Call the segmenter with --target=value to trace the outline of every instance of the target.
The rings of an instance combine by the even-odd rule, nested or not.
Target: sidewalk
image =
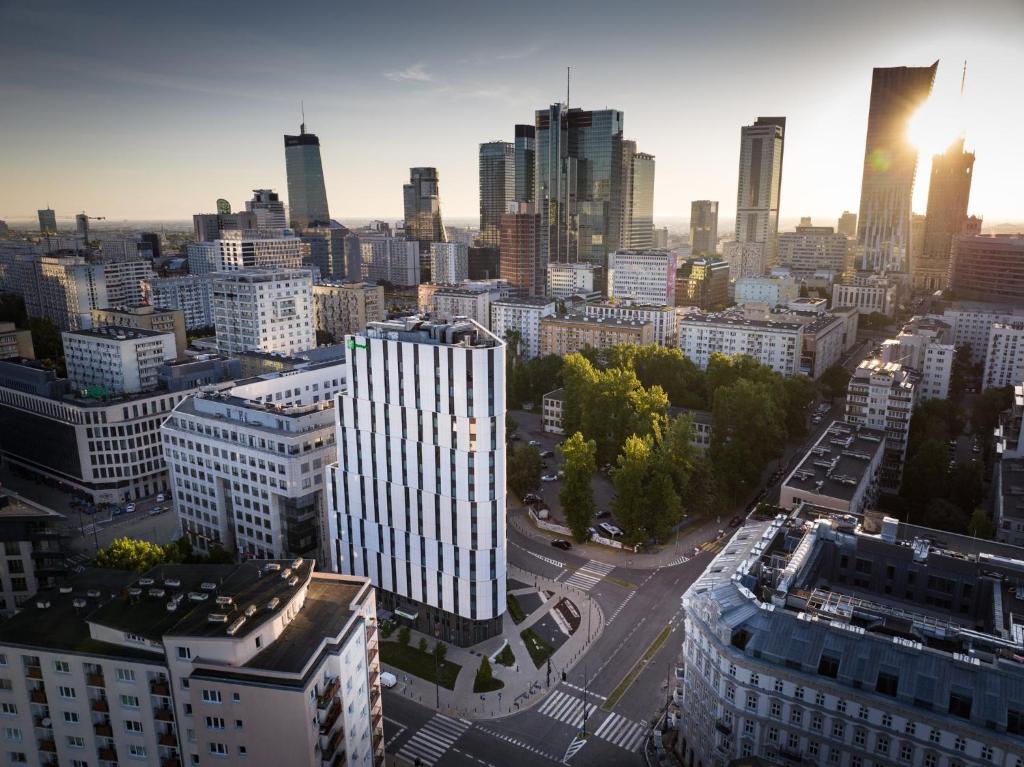
[[[509,567],[509,579],[530,585],[529,589],[513,589],[511,593],[520,594],[543,590],[551,591],[555,595],[532,611],[521,624],[516,624],[508,612],[504,614],[503,634],[473,647],[463,649],[449,644],[446,659],[462,665],[454,690],[449,690],[385,664],[383,668],[394,673],[398,680],[395,691],[407,698],[436,709],[447,716],[468,719],[490,719],[510,715],[538,703],[549,689],[560,683],[562,670],[568,672],[604,630],[604,617],[598,605],[585,593],[549,579],[540,577],[514,567]],[[581,618],[579,627],[551,656],[550,688],[548,683],[547,662],[536,669],[520,634],[542,619],[563,596],[579,608]],[[515,656],[515,665],[508,667],[491,661],[493,676],[505,684],[501,690],[483,694],[473,692],[474,681],[482,655],[492,656],[500,650],[507,639]],[[432,649],[435,640],[431,637],[412,631],[410,644],[416,647],[422,635]]]

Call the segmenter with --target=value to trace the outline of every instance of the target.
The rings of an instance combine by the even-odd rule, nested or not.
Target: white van
[[[394,687],[397,683],[397,678],[392,672],[382,671],[379,678],[381,687],[388,688]]]

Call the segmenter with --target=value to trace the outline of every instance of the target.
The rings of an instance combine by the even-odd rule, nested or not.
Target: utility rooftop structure
[[[873,764],[951,765],[988,764],[1013,765],[1024,750],[1024,625],[1017,607],[1024,570],[1024,549],[883,519],[878,532],[870,532],[854,518],[805,505],[773,519],[748,521],[682,598],[686,622],[681,704],[689,713],[680,729],[684,763],[724,764],[739,756],[762,755],[776,763],[852,765],[870,754]]]

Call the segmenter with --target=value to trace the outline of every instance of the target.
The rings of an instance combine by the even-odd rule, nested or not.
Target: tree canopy
[[[580,432],[576,432],[565,440],[560,449],[564,460],[563,470],[564,476],[560,492],[559,499],[568,524],[578,542],[586,541],[587,533],[594,511],[592,479],[596,469],[596,445],[594,440],[585,440]]]

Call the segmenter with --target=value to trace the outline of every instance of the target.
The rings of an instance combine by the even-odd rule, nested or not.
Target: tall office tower
[[[742,127],[737,200],[736,241],[742,243],[764,243],[764,258],[767,267],[777,264],[777,247],[778,217],[785,135],[785,117],[758,117],[754,124]]]
[[[624,180],[628,177],[628,189],[624,189],[620,235],[620,248],[649,249],[653,247],[653,208],[655,165],[654,155],[635,151],[635,142],[624,141],[622,145],[632,144],[634,150],[628,154],[629,165],[625,165],[626,155],[624,150],[624,165],[623,170]]]
[[[656,249],[668,249],[668,231],[667,227],[659,227],[654,229],[652,240],[652,247]]]
[[[89,238],[89,217],[84,212],[75,215],[76,225],[76,234],[80,237],[88,244]]]
[[[209,242],[220,238],[222,230],[254,230],[259,228],[256,214],[250,211],[232,213],[228,211],[227,213],[203,214],[193,214],[194,235],[197,242]]]
[[[442,222],[439,193],[439,176],[435,167],[410,167],[410,183],[403,186],[406,239],[419,241],[421,253],[428,254],[430,250],[430,244],[434,242],[447,242],[447,235]]]
[[[545,263],[540,256],[540,218],[531,203],[515,203],[502,215],[500,231],[500,277],[510,283],[521,297],[534,297],[544,295],[546,280]]]
[[[284,135],[290,221],[291,228],[302,231],[311,226],[329,224],[330,219],[318,138],[315,134],[305,132],[305,123],[301,123],[299,135]]]
[[[938,64],[937,60],[931,67],[874,68],[873,72],[864,160],[857,241],[859,263],[861,270],[892,271],[907,271],[911,206],[918,154],[907,136],[908,121],[930,94]]]
[[[312,317],[312,275],[307,269],[246,269],[238,271],[216,273],[212,279],[212,305],[218,352],[227,355],[253,350],[291,354],[307,351],[316,346]]]
[[[857,214],[845,210],[838,220],[837,226],[835,231],[850,238],[855,238],[857,234]]]
[[[520,124],[515,126],[514,157],[515,201],[520,202],[534,202],[535,182],[535,141],[536,129],[534,125],[524,125]]]
[[[48,234],[57,234],[56,214],[52,208],[42,209],[37,211],[38,216],[40,233],[45,235]]]
[[[932,158],[932,163],[922,253],[919,263],[914,264],[914,286],[923,290],[932,291],[944,289],[948,278],[950,249],[953,235],[962,233],[967,220],[967,213],[975,155],[964,150],[964,140],[962,136],[943,153]]]
[[[288,227],[284,204],[277,193],[269,189],[253,189],[253,199],[246,202],[246,210],[256,216],[256,229],[283,229]]]
[[[540,216],[540,258],[542,263],[583,261],[607,268],[608,255],[618,249],[622,198],[622,152],[623,112],[615,110],[586,111],[555,103],[549,108],[535,112],[536,168],[534,203]]]
[[[471,280],[499,278],[500,273],[500,252],[498,247],[480,246],[470,246],[468,250],[468,275]]]
[[[1006,303],[1018,306],[1024,305],[1024,235],[958,235],[952,237],[949,277],[949,288],[960,298],[969,300]]]
[[[332,567],[344,573],[369,576],[383,605],[426,634],[465,647],[501,633],[506,604],[506,537],[505,343],[479,325],[468,320],[436,324],[412,317],[370,324],[364,334],[347,336],[346,390],[336,398],[338,462],[328,468],[330,534],[334,544]]]
[[[911,218],[908,251],[908,256],[906,264],[906,271],[912,275],[917,269],[917,264],[920,262],[923,255],[926,218],[923,214],[912,213]]]
[[[718,201],[701,200],[691,202],[690,227],[690,240],[691,252],[693,256],[714,255],[716,251],[718,238]]]
[[[500,239],[500,219],[510,203],[514,201],[516,193],[516,158],[514,145],[508,142],[495,141],[479,144],[479,195],[480,217],[480,240],[483,245],[498,246]],[[438,282],[435,275],[433,281]]]
[[[431,281],[436,284],[456,284],[468,279],[468,247],[461,243],[447,242],[447,243],[431,243]]]

